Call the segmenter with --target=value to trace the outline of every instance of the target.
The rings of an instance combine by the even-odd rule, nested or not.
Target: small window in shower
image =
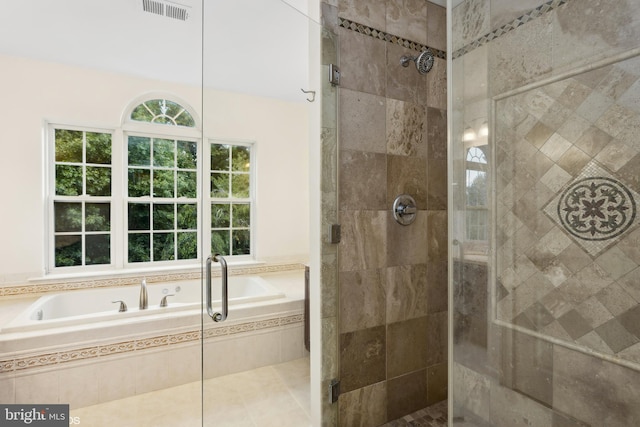
[[[487,174],[487,157],[483,150],[486,146],[473,146],[467,149],[466,160],[466,175],[465,180],[466,188],[465,192],[466,200],[465,231],[467,241],[487,241],[488,237]]]
[[[252,148],[250,144],[240,144],[217,141],[211,143],[210,170],[211,224],[211,252],[228,256],[251,255],[251,220],[253,187],[251,183],[252,169]]]
[[[72,128],[52,127],[55,158],[51,183],[53,230],[53,266],[58,267],[67,267],[112,264],[111,244],[112,172],[112,132]]]

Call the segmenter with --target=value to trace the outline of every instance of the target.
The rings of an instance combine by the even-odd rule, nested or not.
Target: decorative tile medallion
[[[616,242],[621,235],[637,224],[636,203],[638,195],[626,185],[614,177],[593,160],[582,170],[580,174],[546,205],[544,211],[555,223],[559,225],[590,255],[594,257],[612,244]]]

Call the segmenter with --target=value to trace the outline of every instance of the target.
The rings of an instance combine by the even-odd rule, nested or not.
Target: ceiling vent
[[[143,10],[146,12],[168,17],[169,18],[185,21],[189,18],[189,8],[185,6],[178,4],[160,0],[142,0],[143,6]]]

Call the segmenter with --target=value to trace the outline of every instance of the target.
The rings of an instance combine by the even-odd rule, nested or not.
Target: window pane
[[[66,162],[83,163],[83,131],[76,131],[61,129],[55,129],[55,157],[57,162]]]
[[[128,141],[128,164],[131,165],[150,166],[150,148],[151,150],[150,138],[146,137],[129,136]]]
[[[86,155],[86,159],[87,163],[100,164],[111,164],[111,135],[106,133],[99,133],[87,132],[86,135],[87,150]]]
[[[178,243],[178,259],[193,259],[197,258],[197,233],[192,232],[188,233],[177,233]]]
[[[250,225],[250,204],[233,204],[233,228],[247,227],[251,226]]]
[[[66,235],[64,236],[56,236],[55,241],[55,267],[82,265],[82,239],[80,235],[74,235],[72,236]]]
[[[249,174],[232,174],[232,196],[238,198],[249,198]]]
[[[211,147],[211,171],[229,171],[229,151],[230,147],[226,145],[212,144]]]
[[[211,215],[211,228],[223,228],[230,227],[230,204],[212,204]]]
[[[108,264],[110,263],[110,235],[90,235],[86,236],[86,246],[85,265]]]
[[[178,214],[177,228],[183,230],[188,229],[197,230],[197,204],[179,204],[177,207],[177,216]]]
[[[182,113],[175,118],[176,124],[180,126],[193,127],[195,127],[195,122],[192,116],[186,111],[182,111]]]
[[[128,230],[150,230],[150,204],[138,204],[130,203],[128,206]]]
[[[219,198],[228,197],[229,193],[229,180],[230,174],[224,173],[213,173],[211,176],[211,196]]]
[[[82,203],[76,203],[54,202],[54,226],[55,232],[78,232],[82,231]]]
[[[170,198],[174,197],[174,170],[153,170],[153,197],[163,197]]]
[[[191,172],[177,171],[177,197],[197,198],[197,172]]]
[[[139,197],[150,196],[151,187],[150,178],[150,169],[131,169],[130,167],[128,174],[128,193],[129,197]]]
[[[153,230],[174,230],[174,204],[155,204],[153,207]]]
[[[178,168],[185,169],[197,169],[197,145],[195,142],[187,141],[178,141],[178,149],[177,158]]]
[[[232,230],[233,246],[233,251],[232,255],[245,255],[250,254],[250,234],[249,230]]]
[[[55,181],[56,191],[56,195],[71,196],[82,195],[83,191],[83,177],[82,166],[56,165],[56,176]]]
[[[150,235],[146,233],[144,234],[128,234],[128,262],[146,262],[150,261]]]
[[[133,120],[147,122],[151,122],[154,116],[144,104],[139,104],[133,111],[131,115],[131,119]]]
[[[87,166],[86,171],[86,194],[93,196],[111,196],[111,167],[95,167]]]
[[[175,259],[174,250],[174,233],[154,233],[153,238],[153,257],[154,261],[172,260]]]
[[[229,230],[218,230],[216,231],[212,231],[211,238],[212,245],[211,250],[212,254],[230,255],[229,244]]]
[[[86,231],[110,231],[110,204],[106,203],[87,203],[85,206],[85,227]]]
[[[158,116],[153,119],[153,123],[158,124],[170,125],[174,125],[175,124],[172,118],[166,116],[160,115],[162,116]]]
[[[154,166],[167,167],[175,167],[175,144],[173,140],[159,139],[155,139],[153,146],[153,152]]]
[[[250,167],[250,151],[249,147],[238,146],[234,146],[232,150],[232,170],[237,171],[248,172]]]

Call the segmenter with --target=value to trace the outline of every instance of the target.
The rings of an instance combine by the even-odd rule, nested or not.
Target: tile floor
[[[70,411],[73,425],[92,427],[200,427],[203,412],[206,427],[310,427],[309,357],[288,362],[207,380],[202,388],[200,382],[196,382]],[[447,405],[445,401],[386,424],[382,427],[447,427]],[[202,395],[204,395],[204,412],[202,409]]]
[[[216,378],[205,381],[203,391],[206,410],[202,411],[201,386],[200,382],[196,382],[70,411],[73,425],[92,427],[196,427],[201,425],[201,417],[204,411],[205,426],[210,427],[267,427],[271,426],[284,427],[299,427],[310,426],[309,359],[303,358],[289,362]]]

